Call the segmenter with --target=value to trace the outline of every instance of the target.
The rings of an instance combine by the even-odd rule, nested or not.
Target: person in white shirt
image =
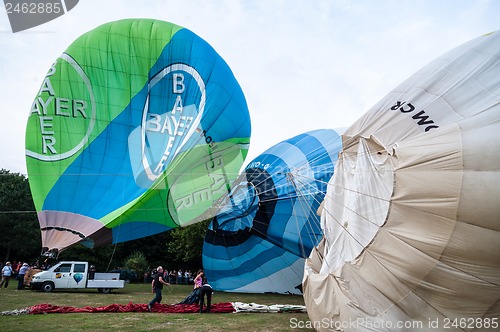
[[[10,262],[6,262],[6,263],[2,270],[2,280],[0,283],[0,290],[4,285],[4,288],[7,288],[9,283],[9,281],[13,273],[12,267]]]
[[[25,275],[30,268],[29,264],[25,263],[24,262],[19,270],[17,278],[18,282],[18,286],[17,289],[20,290],[24,289],[24,279]]]

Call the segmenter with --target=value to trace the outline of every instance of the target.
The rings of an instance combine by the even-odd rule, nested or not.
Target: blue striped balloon
[[[332,175],[341,145],[341,139],[337,131],[330,129],[321,129],[298,135],[275,145],[249,163],[233,185],[230,194],[217,204],[217,212],[207,231],[203,248],[203,264],[206,277],[214,289],[222,291],[264,293],[266,292],[300,294],[305,260],[314,246],[319,242],[322,236],[319,217],[317,211],[326,192],[327,184]]]

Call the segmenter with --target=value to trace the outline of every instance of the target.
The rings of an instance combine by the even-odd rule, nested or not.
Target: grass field
[[[306,313],[267,313],[185,314],[139,313],[74,313],[66,314],[25,315],[15,316],[0,316],[0,331],[105,331],[109,330],[118,331],[150,331],[157,330],[183,332],[183,331],[290,331],[296,330],[305,331],[314,331],[309,329],[291,328],[304,325],[309,319]],[[147,303],[154,297],[151,292],[149,284],[129,284],[124,289],[116,290],[109,294],[102,294],[94,290],[62,290],[49,293],[28,290],[16,291],[16,283],[12,282],[7,289],[0,289],[0,312],[21,309],[37,304],[48,303],[54,305],[60,305],[78,307],[91,306],[96,307],[110,304]],[[287,304],[304,305],[303,297],[292,295],[231,293],[215,292],[212,299],[212,303],[225,302],[251,302],[268,305],[275,304]],[[172,293],[164,292],[162,303],[171,304],[181,301],[191,292],[193,286],[183,285],[172,285]]]

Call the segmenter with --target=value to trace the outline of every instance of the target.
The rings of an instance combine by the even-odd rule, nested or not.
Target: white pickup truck
[[[50,292],[55,289],[62,289],[95,288],[102,293],[109,293],[112,289],[124,288],[124,280],[119,279],[120,273],[99,273],[89,272],[89,266],[88,262],[76,261],[62,261],[47,270],[36,273],[33,277],[30,283],[31,289],[37,289],[46,292]]]

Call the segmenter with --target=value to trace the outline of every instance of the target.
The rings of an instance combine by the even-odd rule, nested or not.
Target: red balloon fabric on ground
[[[66,313],[91,313],[114,312],[118,313],[131,312],[148,312],[147,304],[134,304],[131,302],[125,305],[121,304],[112,304],[105,306],[95,307],[87,306],[79,308],[68,306],[59,306],[48,304],[41,304],[35,305],[30,308],[30,314]],[[152,309],[152,313],[197,313],[199,310],[199,305],[195,304],[176,304],[172,305],[164,304],[155,304]],[[230,302],[226,302],[224,303],[217,303],[212,305],[210,311],[212,313],[230,313],[235,312],[235,310]]]

